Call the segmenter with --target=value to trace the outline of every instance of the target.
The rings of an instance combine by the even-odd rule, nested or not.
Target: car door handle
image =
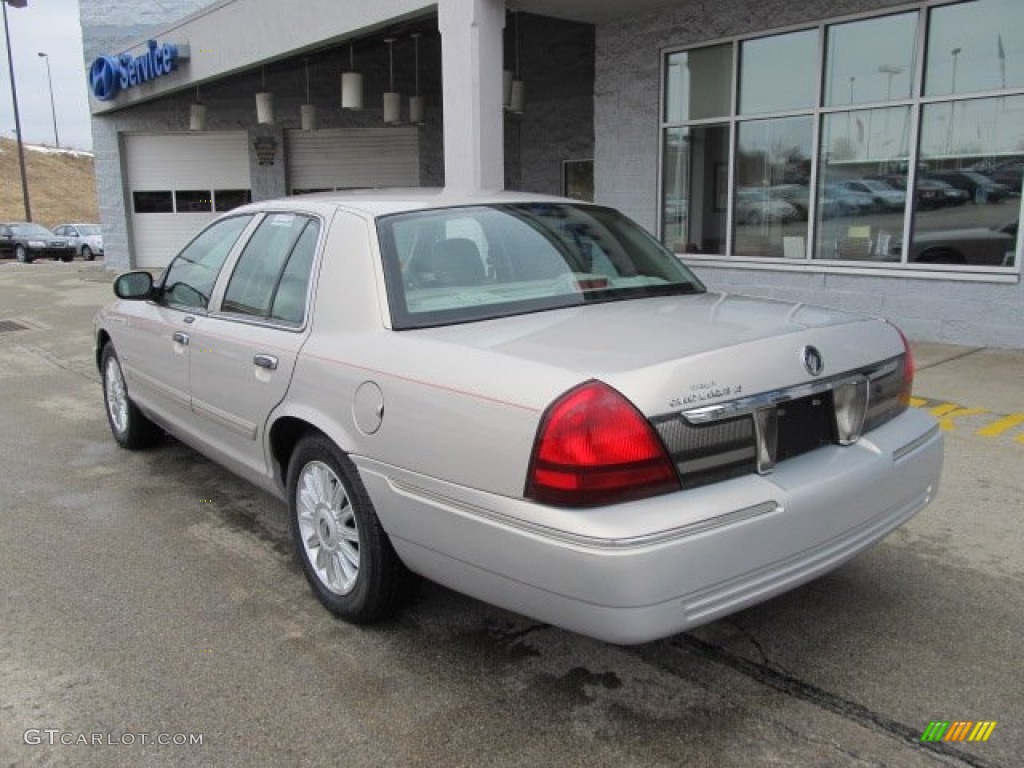
[[[276,370],[278,366],[278,360],[275,356],[264,354],[256,354],[253,359],[253,363],[255,366],[269,370]]]
[[[188,334],[181,332],[174,332],[173,337],[173,341],[182,345],[186,347],[189,343],[189,338]]]

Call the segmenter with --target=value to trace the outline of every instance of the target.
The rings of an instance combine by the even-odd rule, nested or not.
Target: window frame
[[[1024,257],[1024,237],[1019,237],[1013,265],[1005,267],[961,265],[940,265],[909,262],[915,217],[913,194],[918,174],[922,112],[926,105],[999,97],[1024,96],[1024,87],[932,96],[924,96],[930,14],[934,9],[971,0],[921,0],[889,7],[748,33],[662,47],[659,52],[657,188],[656,231],[664,243],[666,220],[665,158],[668,130],[728,124],[729,137],[728,188],[724,253],[686,253],[687,261],[721,267],[731,266],[817,273],[861,274],[1004,282],[1020,282]],[[820,145],[825,116],[836,113],[858,113],[893,107],[909,107],[907,178],[908,197],[903,219],[900,261],[887,262],[833,261],[815,257],[814,247],[818,238],[817,207],[822,162]],[[804,257],[798,260],[774,256],[735,256],[735,204],[739,127],[744,122],[810,115],[812,120],[810,189]],[[825,106],[828,29],[837,25],[896,16],[917,12],[910,97],[897,96],[887,100]],[[739,113],[741,49],[745,41],[809,30],[817,30],[817,85],[814,105],[811,109],[745,114]],[[732,45],[732,66],[728,114],[722,117],[677,121],[668,121],[668,65],[671,55],[722,45]],[[1018,229],[1024,228],[1024,197],[1010,199],[1018,205]]]
[[[250,211],[218,218],[201,228],[173,258],[161,274],[157,286],[159,293],[155,300],[159,305],[178,311],[205,316],[210,315],[210,307],[216,302],[219,307],[219,286],[225,273],[226,265],[233,263],[240,248],[240,244],[247,243],[259,216]],[[174,266],[192,245],[211,229],[227,221],[239,218],[246,218],[250,220],[242,227],[234,241],[228,249],[210,286],[210,294],[206,298],[205,306],[193,306],[170,300],[166,291],[166,282]]]
[[[257,211],[253,221],[236,244],[232,254],[222,267],[209,303],[208,316],[216,319],[296,333],[307,331],[311,318],[312,301],[322,253],[327,235],[327,222],[322,214],[311,211],[280,208]],[[236,312],[223,308],[228,286],[238,264],[252,237],[264,221],[273,216],[282,214],[301,216],[307,219],[307,228],[314,221],[318,228],[306,289],[305,304],[302,323],[296,324],[272,316],[281,277],[289,264],[302,235],[298,237],[283,264],[270,304],[270,314],[265,316]],[[236,215],[248,214],[227,214],[225,218]]]

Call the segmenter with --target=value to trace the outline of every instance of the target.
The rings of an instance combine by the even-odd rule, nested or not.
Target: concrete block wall
[[[679,0],[676,7],[597,26],[594,108],[595,130],[595,179],[597,200],[623,210],[654,233],[659,202],[658,169],[661,50],[667,47],[684,46],[864,12],[906,5],[902,0],[807,0],[797,3],[787,0]],[[690,264],[709,288],[820,304],[888,317],[915,339],[968,345],[1024,348],[1024,285],[878,275],[831,274],[743,267],[704,266],[697,262]]]

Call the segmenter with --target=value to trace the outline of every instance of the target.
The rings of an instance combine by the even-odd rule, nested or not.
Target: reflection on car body
[[[96,352],[112,434],[127,449],[151,445],[165,429],[288,503],[294,549],[315,595],[330,610],[353,623],[389,616],[401,605],[410,571],[497,605],[604,640],[628,644],[663,637],[755,604],[835,568],[907,521],[933,498],[939,484],[943,439],[932,416],[907,407],[914,373],[909,347],[895,327],[881,320],[821,308],[710,292],[652,237],[612,208],[517,193],[466,196],[423,189],[308,196],[242,206],[212,223],[173,260],[157,283],[145,272],[128,273],[115,281],[116,301],[96,315]]]

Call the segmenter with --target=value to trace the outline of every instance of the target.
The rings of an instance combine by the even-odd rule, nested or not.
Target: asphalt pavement
[[[373,629],[349,626],[330,617],[313,598],[289,550],[282,505],[171,439],[152,452],[121,451],[109,436],[91,344],[91,317],[112,295],[103,265],[0,263],[0,766],[281,765],[414,766],[1018,766],[1024,753],[1024,697],[1020,664],[1024,654],[1024,565],[1021,512],[1024,507],[1024,352],[917,344],[916,406],[934,412],[946,432],[946,467],[940,496],[930,507],[871,551],[822,579],[752,609],[665,641],[625,648],[594,642],[424,583],[402,617]],[[920,741],[932,721],[997,722],[986,742]]]

